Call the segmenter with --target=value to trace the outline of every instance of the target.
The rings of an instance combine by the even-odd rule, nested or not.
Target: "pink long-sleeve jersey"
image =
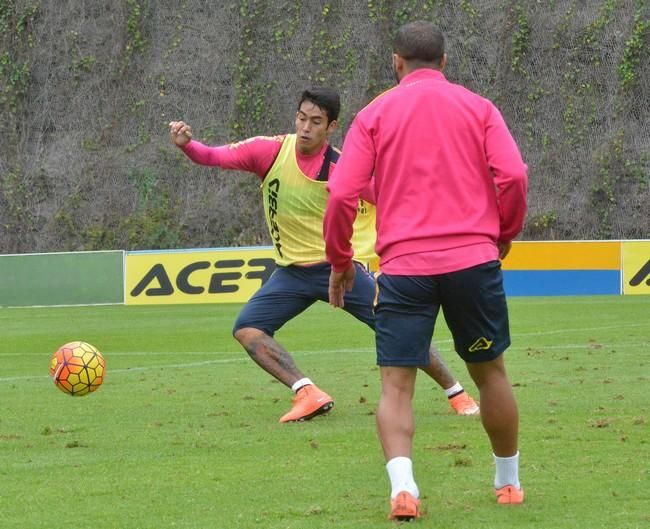
[[[470,267],[499,258],[496,241],[509,242],[521,231],[526,211],[527,169],[516,144],[497,108],[488,100],[459,85],[448,82],[441,72],[430,69],[418,69],[405,76],[398,86],[384,93],[359,112],[346,136],[340,159],[328,185],[330,193],[324,224],[327,257],[336,272],[344,271],[349,265],[353,254],[349,242],[356,210],[357,197],[374,174],[377,211],[377,251],[382,272],[399,275],[424,275],[445,273]]]
[[[194,162],[202,165],[254,173],[263,180],[277,157],[282,145],[285,135],[277,135],[275,136],[257,136],[235,143],[218,146],[208,146],[200,142],[193,140],[180,149]],[[314,180],[318,175],[321,169],[328,144],[326,142],[317,153],[309,155],[302,154],[296,149],[296,159],[299,167],[305,176]],[[374,182],[370,182],[364,189],[361,194],[362,199],[374,204],[375,200],[374,187]],[[337,162],[330,161],[330,175]]]
[[[235,143],[213,147],[205,145],[197,141],[190,141],[186,146],[182,147],[183,152],[194,162],[202,165],[219,167],[223,169],[239,170],[253,173],[263,180],[278,154],[285,136],[280,134],[275,136],[257,136]],[[323,156],[328,144],[325,144],[319,152],[313,155],[301,155],[297,150],[296,154],[299,167],[308,178],[316,178],[323,162]]]

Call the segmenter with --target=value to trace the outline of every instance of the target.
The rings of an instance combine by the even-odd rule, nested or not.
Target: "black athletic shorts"
[[[317,301],[329,302],[328,289],[331,266],[327,262],[308,266],[278,266],[267,282],[251,297],[238,316],[233,329],[233,333],[241,328],[250,327],[261,330],[271,336],[287,322],[305,310]],[[353,290],[345,293],[343,309],[373,329],[375,325],[375,317],[373,313],[373,303],[376,293],[375,281],[362,265],[355,263],[356,273]]]
[[[510,344],[508,313],[504,289],[500,261],[493,261],[470,268],[445,274],[426,276],[402,276],[382,274],[378,276],[378,301],[375,308],[376,326],[377,364],[384,366],[419,366],[429,364],[429,349],[440,307],[453,337],[456,351],[465,362],[482,362],[497,358]]]

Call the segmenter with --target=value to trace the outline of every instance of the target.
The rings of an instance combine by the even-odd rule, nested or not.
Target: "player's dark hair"
[[[441,32],[431,22],[419,20],[402,25],[397,31],[394,39],[393,52],[409,62],[413,61],[421,63],[434,64],[439,67],[445,52],[444,38]]]
[[[317,87],[309,90],[305,90],[302,95],[298,104],[298,111],[303,102],[308,101],[326,112],[328,119],[328,124],[333,121],[337,120],[340,112],[340,97],[337,91],[326,87]]]

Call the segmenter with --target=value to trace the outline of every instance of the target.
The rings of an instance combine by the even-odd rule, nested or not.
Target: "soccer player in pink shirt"
[[[275,253],[276,269],[270,278],[250,299],[238,316],[233,329],[234,336],[258,365],[295,392],[292,408],[280,418],[280,422],[301,421],[328,412],[335,402],[297,367],[292,357],[273,336],[286,323],[318,301],[327,302],[330,267],[325,258],[325,247],[322,231],[323,217],[328,195],[325,185],[340,154],[327,141],[336,128],[340,105],[339,95],[336,91],[322,87],[304,92],[299,100],[295,120],[295,133],[272,136],[259,136],[233,144],[211,147],[192,139],[191,127],[181,120],[169,123],[171,139],[192,161],[199,164],[254,173],[260,180],[266,220]],[[357,202],[358,215],[354,225],[353,243],[357,259],[362,262],[375,258],[375,224],[374,187],[370,184]],[[443,388],[453,409],[460,415],[473,415],[479,412],[478,406],[453,376],[432,346],[430,364],[424,369]],[[359,276],[356,287],[347,297],[346,311],[373,329],[375,320],[372,307],[375,291],[374,281],[358,261]]]
[[[408,520],[419,517],[419,492],[413,474],[411,457],[414,429],[412,402],[417,369],[428,362],[428,348],[441,307],[458,352],[480,392],[481,420],[490,440],[496,465],[495,488],[498,504],[521,504],[524,494],[518,477],[518,409],[506,372],[503,353],[510,344],[508,315],[500,262],[509,251],[512,239],[522,230],[527,206],[527,167],[500,113],[490,101],[459,85],[448,82],[442,72],[446,61],[443,36],[430,22],[418,21],[401,26],[394,41],[393,66],[399,84],[376,98],[357,114],[345,139],[340,159],[328,185],[330,194],[324,222],[327,257],[332,266],[329,293],[331,305],[344,307],[346,292],[354,285],[353,250],[349,242],[357,197],[374,175],[377,213],[377,253],[381,259],[377,302],[375,307],[377,359],[381,374],[382,388],[376,419],[391,486],[391,519]]]

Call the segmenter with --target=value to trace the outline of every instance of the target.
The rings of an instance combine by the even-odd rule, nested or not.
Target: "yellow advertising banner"
[[[621,243],[617,241],[515,241],[510,252],[503,262],[503,270],[619,270],[621,265]]]
[[[623,268],[623,295],[650,294],[650,241],[622,241]]]
[[[125,305],[221,303],[244,303],[267,281],[275,268],[272,248],[233,248],[227,249],[148,252],[127,252],[125,266]]]

